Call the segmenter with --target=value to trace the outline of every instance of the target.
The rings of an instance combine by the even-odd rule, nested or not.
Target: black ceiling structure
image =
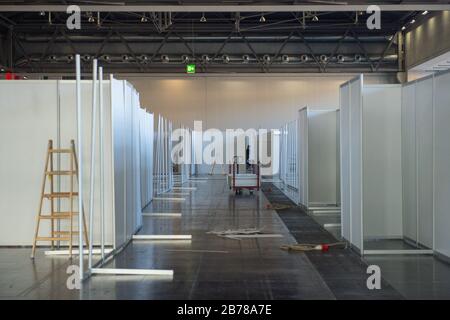
[[[198,72],[240,72],[245,73],[290,72],[398,72],[403,70],[403,37],[405,28],[409,28],[412,22],[428,18],[432,13],[425,15],[420,10],[408,10],[407,5],[418,1],[327,1],[323,0],[299,1],[207,1],[208,5],[233,5],[236,11],[211,11],[204,1],[203,11],[182,10],[191,4],[201,8],[202,1],[103,1],[0,1],[0,64],[2,68],[17,72],[60,73],[73,71],[74,55],[79,53],[86,63],[97,57],[106,69],[116,73],[173,73],[184,72],[187,63],[196,63]],[[369,30],[366,24],[369,15],[365,10],[349,11],[326,11],[328,3],[346,8],[346,4],[370,5],[375,4],[405,5],[405,11],[381,11],[381,30]],[[81,10],[81,30],[69,30],[66,25],[68,15],[65,11],[52,9],[52,5],[66,6],[70,4],[80,4]],[[274,4],[285,5],[288,11],[248,11],[243,9],[248,5],[265,7]],[[316,11],[289,11],[290,6],[305,4],[321,4],[321,9]],[[162,5],[157,11],[128,11],[128,5]],[[2,5],[20,5],[20,10],[9,9],[2,12]],[[113,6],[114,11],[101,10],[104,5]],[[448,4],[448,1],[427,1],[426,3]],[[169,11],[159,10],[165,6],[172,6]],[[83,10],[85,5],[89,5],[92,11]]]

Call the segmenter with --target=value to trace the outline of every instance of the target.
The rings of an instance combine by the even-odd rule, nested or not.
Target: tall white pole
[[[103,68],[99,66],[99,102],[100,116],[99,114],[100,122],[99,134],[100,152],[99,158],[100,164],[100,209],[101,217],[100,215],[101,233],[101,258],[104,259],[105,257],[105,221],[104,217],[105,213],[104,198],[104,141],[103,137],[104,133],[104,117],[103,94]]]
[[[78,219],[79,241],[79,270],[80,280],[83,280],[84,276],[83,255],[83,213],[83,185],[82,181],[83,173],[83,164],[82,131],[81,89],[81,73],[80,56],[78,53],[76,56],[76,97],[77,119],[77,133],[78,155],[78,212],[79,210]]]
[[[91,146],[90,169],[90,184],[89,207],[89,241],[88,260],[88,264],[89,272],[92,267],[92,259],[93,237],[93,224],[94,202],[94,198],[95,192],[94,188],[95,176],[95,162],[96,140],[96,131],[97,97],[97,59],[94,59],[92,73],[93,71],[92,88],[92,105],[91,128]]]

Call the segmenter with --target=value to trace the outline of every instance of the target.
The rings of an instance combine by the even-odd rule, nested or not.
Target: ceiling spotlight
[[[145,23],[148,22],[148,19],[145,14],[141,17],[141,20],[140,18],[141,23]]]
[[[301,55],[300,59],[302,63],[303,62],[307,62],[309,59],[310,58],[306,55]]]
[[[358,13],[360,16],[364,15],[364,12],[363,11],[359,11]]]
[[[170,60],[169,56],[167,55],[161,55],[161,59],[162,63],[168,63]]]
[[[321,54],[320,59],[322,62],[327,62],[328,61],[328,57],[326,55],[322,55]]]
[[[410,21],[410,24],[414,24],[416,21],[417,20],[413,19]]]
[[[88,21],[92,23],[95,22],[95,18],[93,16],[92,12],[88,12],[86,13],[88,17]]]
[[[259,22],[263,22],[262,23],[266,22],[266,20],[263,14],[262,14],[259,20]]]
[[[312,21],[317,22],[319,21],[319,19],[317,15],[314,15],[312,19]]]
[[[101,60],[108,61],[110,60],[110,56],[108,55],[103,55],[101,58],[103,59]]]
[[[341,63],[345,62],[345,57],[343,55],[339,55],[337,56],[337,60],[340,64]]]
[[[230,57],[227,55],[223,55],[222,58],[223,63],[229,63],[230,61]]]
[[[271,60],[271,59],[270,55],[267,55],[267,54],[263,56],[263,62],[267,64],[269,64]]]
[[[250,56],[248,55],[243,55],[242,58],[243,59],[243,63],[249,63],[250,61]]]
[[[127,55],[122,55],[122,61],[125,62],[129,61],[129,56]]]
[[[51,61],[56,61],[57,57],[55,55],[51,55],[47,58]]]
[[[44,16],[47,14],[43,11],[42,11],[40,12],[39,13],[40,16]]]
[[[141,55],[140,58],[140,59],[143,63],[147,63],[148,59],[148,56],[144,54],[145,55]]]
[[[91,60],[91,56],[89,55],[83,55],[82,59],[86,62],[87,62]]]
[[[400,29],[403,31],[406,30],[406,26],[404,26]]]
[[[68,63],[72,62],[74,60],[74,56],[72,55],[68,55],[66,58]]]
[[[355,62],[361,62],[362,60],[362,56],[358,54],[357,53],[354,57]]]
[[[200,18],[200,22],[207,22],[207,20],[204,13],[202,13],[202,17]]]
[[[426,15],[430,12],[426,10],[422,12],[422,15]]]
[[[181,58],[183,63],[189,63],[190,59],[188,55],[182,55]]]
[[[205,54],[206,55],[202,55],[202,59],[203,63],[208,63],[210,62],[210,58],[209,56]]]
[[[281,57],[282,63],[288,63],[290,59],[288,55],[284,55]]]

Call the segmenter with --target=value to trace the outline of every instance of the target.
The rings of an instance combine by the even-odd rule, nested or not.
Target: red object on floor
[[[322,252],[327,252],[329,249],[329,245],[325,244],[320,245],[322,246]]]
[[[14,74],[10,72],[7,72],[5,75],[5,79],[8,80],[14,80]]]

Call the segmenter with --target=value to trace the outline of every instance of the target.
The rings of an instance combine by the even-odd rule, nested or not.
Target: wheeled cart
[[[234,191],[236,195],[237,194],[242,194],[242,190],[245,189],[249,190],[250,194],[253,194],[254,189],[255,190],[259,191],[261,179],[260,178],[260,166],[259,162],[256,164],[249,164],[247,172],[243,173],[239,173],[239,165],[236,160],[229,167],[229,172],[227,178],[229,189]]]

